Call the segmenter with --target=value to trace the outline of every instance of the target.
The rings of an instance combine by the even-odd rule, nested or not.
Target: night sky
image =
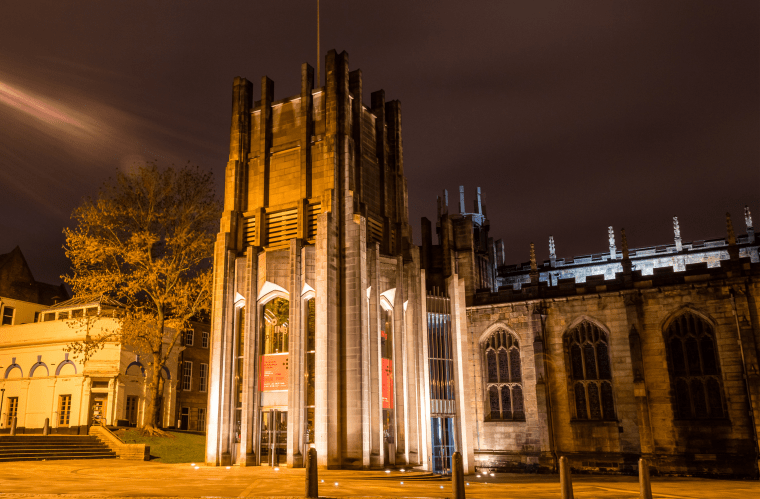
[[[465,185],[469,211],[477,185],[485,190],[492,237],[505,239],[507,263],[527,261],[530,241],[536,242],[538,260],[548,258],[547,236],[554,234],[559,258],[607,251],[607,226],[625,227],[631,247],[672,243],[671,217],[678,215],[684,241],[725,236],[725,212],[731,212],[737,233],[744,234],[743,205],[748,204],[760,226],[760,3],[756,1],[452,1],[322,1],[322,61],[329,48],[348,52],[350,69],[362,68],[365,105],[377,88],[402,103],[404,163],[409,185],[410,220],[419,244],[419,217],[435,218],[436,196],[447,187],[452,211],[457,209],[458,185]],[[37,280],[55,283],[68,268],[61,235],[73,209],[117,170],[155,159],[162,165],[192,163],[214,172],[219,197],[227,158],[233,77],[242,75],[253,81],[257,95],[263,74],[275,80],[275,100],[299,93],[301,62],[316,66],[316,1],[119,1],[77,2],[5,0],[0,13],[0,254],[20,245]]]

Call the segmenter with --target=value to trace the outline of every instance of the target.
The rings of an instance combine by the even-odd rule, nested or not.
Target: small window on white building
[[[202,340],[201,347],[204,348],[208,348],[209,346],[209,331],[202,331],[201,334],[201,342]]]
[[[5,306],[2,310],[2,321],[0,325],[12,325],[14,316],[15,309],[13,307]]]
[[[200,369],[199,373],[200,377],[199,384],[199,392],[207,392],[208,374],[208,364],[202,363],[200,365]]]
[[[183,365],[182,382],[182,389],[186,391],[191,390],[192,366],[192,361],[185,361]]]
[[[185,331],[185,346],[193,346],[194,338],[194,330],[190,329],[189,329]]]

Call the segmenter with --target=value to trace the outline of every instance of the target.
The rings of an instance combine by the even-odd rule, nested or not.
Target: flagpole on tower
[[[321,55],[320,48],[320,12],[319,0],[317,0],[317,77],[316,84],[317,88],[321,88],[320,67],[320,59]]]

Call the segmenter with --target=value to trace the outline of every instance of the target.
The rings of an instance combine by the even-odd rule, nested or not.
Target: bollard
[[[45,420],[43,430],[43,436],[45,436],[49,435],[50,431],[49,420],[49,418],[45,418]]]
[[[14,436],[16,435],[17,417],[13,417],[11,425],[10,434],[10,436]]]
[[[459,451],[453,453],[452,458],[452,479],[453,499],[465,499],[465,491],[462,455]]]
[[[638,466],[639,466],[640,497],[642,499],[652,499],[652,496],[650,480],[650,475],[648,461],[640,457]]]
[[[317,456],[317,450],[311,447],[306,454],[306,473],[305,496],[309,499],[318,499],[318,479]]]
[[[571,475],[569,464],[566,457],[562,456],[559,460],[560,470],[561,498],[564,499],[574,499]]]

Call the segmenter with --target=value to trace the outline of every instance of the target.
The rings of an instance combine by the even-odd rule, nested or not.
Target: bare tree
[[[191,326],[189,320],[210,310],[213,244],[221,209],[215,195],[211,174],[190,166],[160,169],[152,162],[131,173],[118,173],[116,179],[106,182],[95,200],[88,198],[71,214],[76,226],[64,230],[66,254],[72,265],[70,274],[63,276],[77,297],[92,295],[109,297],[124,306],[114,317],[119,326],[68,347],[86,360],[108,342],[116,342],[130,346],[150,358],[150,398],[141,430],[147,434],[165,434],[155,427],[157,401],[163,384],[161,372],[184,332]]]

